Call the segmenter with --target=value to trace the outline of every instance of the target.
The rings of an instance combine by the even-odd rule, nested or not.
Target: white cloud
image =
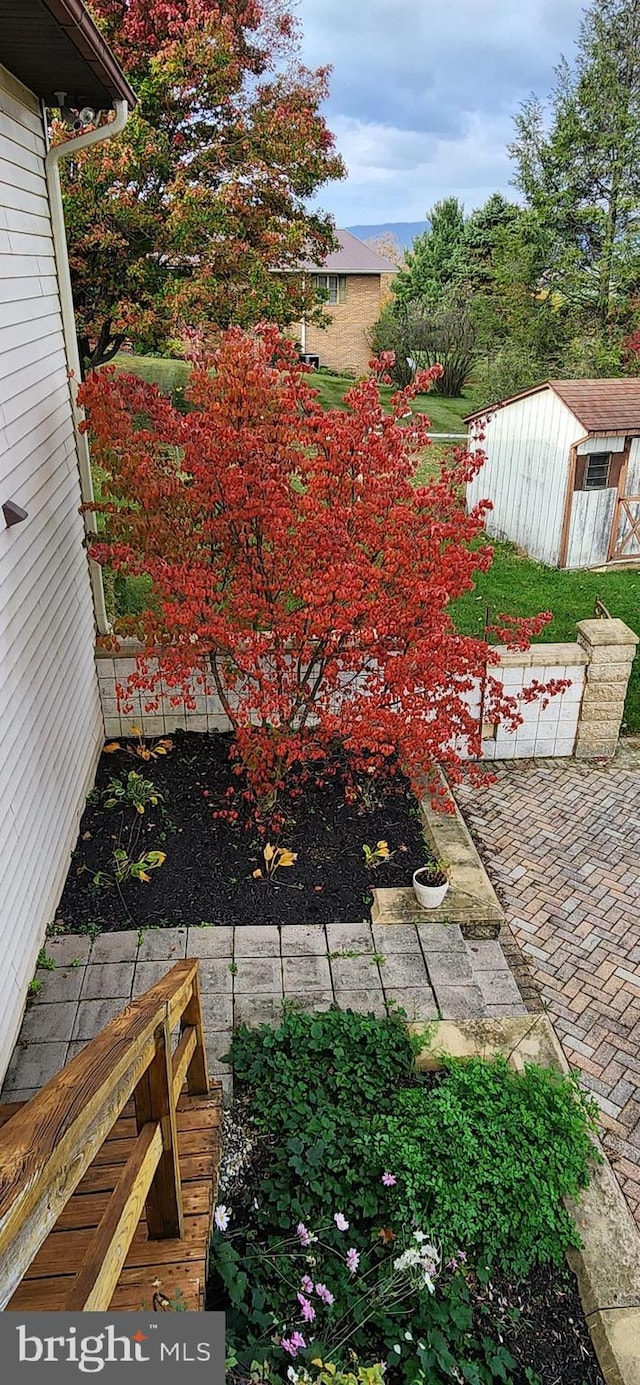
[[[348,180],[325,190],[323,201],[329,204],[342,225],[392,220],[420,220],[436,200],[455,192],[470,210],[484,201],[491,191],[500,188],[515,197],[513,189],[509,189],[510,168],[505,146],[512,133],[510,118],[465,114],[463,131],[458,137],[450,138],[338,115],[332,122],[348,171]]]
[[[513,114],[532,88],[546,96],[561,53],[571,54],[585,0],[300,0],[298,11],[303,31],[303,58],[310,66],[334,64],[326,114],[349,168],[349,183],[325,188],[318,200],[344,224],[373,221],[422,219],[428,206],[448,192],[459,196],[471,209],[497,188],[509,193],[510,166],[505,147],[513,134]]]

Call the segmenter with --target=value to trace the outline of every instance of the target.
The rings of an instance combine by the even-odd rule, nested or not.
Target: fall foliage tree
[[[265,317],[286,324],[318,309],[308,282],[291,272],[303,256],[321,262],[334,243],[330,217],[308,210],[308,200],[328,180],[343,177],[344,169],[319,108],[327,91],[328,69],[309,71],[296,62],[297,29],[284,0],[92,0],[90,7],[139,97],[123,133],[110,144],[83,151],[64,163],[64,197],[74,295],[83,360],[95,366],[113,357],[126,337],[143,349],[161,349],[183,324],[250,325]]]
[[[463,750],[480,755],[480,726],[469,693],[490,666],[484,716],[518,724],[521,706],[490,673],[495,654],[484,641],[457,633],[449,603],[472,586],[474,572],[490,566],[491,550],[475,546],[489,502],[466,513],[463,484],[481,462],[462,450],[452,452],[439,477],[416,489],[411,478],[427,444],[428,419],[410,412],[412,398],[440,373],[438,365],[393,397],[389,413],[380,404],[378,377],[365,378],[347,391],[345,409],[324,410],[292,343],[265,326],[256,335],[231,328],[212,357],[194,365],[188,389],[193,411],[181,415],[155,387],[110,369],[92,373],[80,391],[93,440],[93,456],[105,478],[103,499],[96,506],[105,529],[91,556],[122,574],[148,574],[151,588],[145,611],[120,621],[119,632],[136,635],[147,650],[129,684],[153,705],[162,679],[170,697],[193,708],[195,690],[215,692],[235,731],[235,746],[257,801],[270,805],[295,764],[321,763],[337,745],[358,769],[405,765],[417,790],[439,760],[459,775]],[[503,622],[502,637],[520,646],[549,616],[529,622]]]
[[[404,260],[404,251],[393,231],[383,231],[375,235],[367,237],[363,243],[399,269],[402,265]]]

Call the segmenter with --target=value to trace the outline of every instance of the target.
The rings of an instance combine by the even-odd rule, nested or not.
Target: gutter
[[[83,504],[91,504],[94,499],[88,440],[86,434],[79,430],[85,415],[77,403],[77,387],[82,377],[75,319],[60,180],[59,166],[62,159],[92,145],[110,140],[124,129],[129,113],[127,100],[119,99],[114,102],[115,118],[105,126],[87,131],[48,150],[45,161],[45,170],[51,216],[55,256],[57,268],[65,349],[67,360],[82,500]],[[110,631],[105,601],[101,567],[89,558],[89,569],[97,628],[100,635],[107,635]],[[95,513],[84,511],[85,534],[90,542],[99,534]]]
[[[94,79],[104,91],[127,101],[131,109],[137,98],[103,36],[89,14],[82,0],[43,0],[44,5],[59,26],[64,36],[73,46]],[[93,97],[88,82],[86,92],[75,91],[76,96],[84,95],[88,104],[95,107],[105,104]]]

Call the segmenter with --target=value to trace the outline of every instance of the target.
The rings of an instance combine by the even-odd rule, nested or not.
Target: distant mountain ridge
[[[367,240],[385,233],[391,233],[403,249],[409,248],[416,237],[423,234],[428,228],[429,222],[425,220],[416,222],[380,223],[382,224],[350,226],[346,228],[359,239]]]

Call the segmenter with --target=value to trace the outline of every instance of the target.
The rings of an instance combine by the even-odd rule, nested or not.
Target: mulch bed
[[[226,790],[239,785],[229,759],[231,736],[176,733],[169,756],[145,763],[121,750],[101,757],[93,793],[88,801],[57,916],[70,932],[124,930],[137,927],[212,924],[268,924],[356,922],[369,917],[372,886],[410,886],[413,869],[424,863],[427,855],[414,797],[404,777],[359,776],[360,794],[355,804],[347,801],[339,765],[321,788],[313,781],[306,783],[300,797],[279,806],[288,816],[280,830],[261,837],[241,798],[236,803],[241,819],[233,825],[212,815],[227,805]],[[139,816],[132,807],[108,809],[104,806],[105,789],[113,775],[123,779],[132,768],[142,773],[163,794],[163,803]],[[164,865],[151,873],[147,884],[134,879],[120,885],[93,882],[98,871],[110,874],[113,848],[129,848],[132,833],[138,834],[132,854],[137,858],[153,848],[167,853]],[[281,869],[274,882],[253,879],[253,871],[264,866],[262,854],[266,839],[298,853],[294,866]],[[363,844],[373,847],[380,840],[387,840],[392,858],[374,870],[365,866]]]

